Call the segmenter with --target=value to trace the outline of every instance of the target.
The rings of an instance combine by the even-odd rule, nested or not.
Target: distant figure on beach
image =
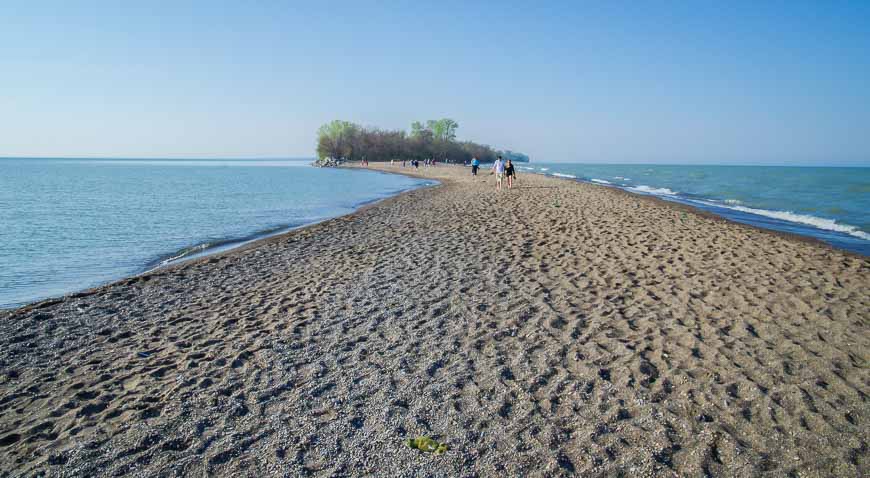
[[[479,170],[480,163],[479,159],[475,156],[471,161],[472,174],[473,176],[477,176],[478,168]]]
[[[413,160],[412,163],[415,169],[418,169],[419,167],[419,161],[417,160]]]
[[[503,160],[501,155],[499,155],[496,160],[493,164],[492,169],[496,176],[496,189],[499,190],[501,189],[503,179],[504,179],[505,168],[505,164]]]
[[[516,175],[515,169],[510,159],[509,158],[506,162],[504,169],[505,173],[505,176],[507,180],[507,185],[508,189],[511,189]]]

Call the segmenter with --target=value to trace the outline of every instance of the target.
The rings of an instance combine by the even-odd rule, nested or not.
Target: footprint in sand
[[[126,379],[123,383],[123,387],[125,391],[130,391],[136,389],[141,382],[142,378],[137,375]]]

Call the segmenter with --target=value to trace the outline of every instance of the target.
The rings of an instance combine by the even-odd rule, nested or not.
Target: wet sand
[[[440,186],[413,191],[366,207],[355,213],[230,251],[0,315],[0,473],[4,476],[203,476],[751,476],[868,476],[870,260],[815,243],[732,223],[663,202],[599,186],[523,174],[515,190],[495,192],[491,175],[471,178],[465,168],[379,168],[438,179]],[[405,447],[405,438],[427,435],[449,444],[450,450],[438,457]]]

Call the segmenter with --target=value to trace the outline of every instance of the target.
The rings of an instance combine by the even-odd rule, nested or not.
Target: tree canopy
[[[446,118],[423,122],[413,121],[409,134],[402,130],[383,130],[378,128],[364,127],[347,121],[337,120],[325,124],[318,129],[317,156],[321,159],[382,161],[410,159],[422,160],[431,158],[443,161],[447,159],[453,162],[463,162],[476,156],[482,162],[492,162],[498,154],[506,154],[501,152],[497,152],[490,146],[468,141],[457,141],[456,134],[459,125],[456,121]],[[505,153],[518,154],[528,161],[528,157],[521,154],[508,151]]]

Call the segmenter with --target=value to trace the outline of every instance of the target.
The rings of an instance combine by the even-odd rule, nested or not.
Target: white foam
[[[854,226],[838,223],[834,220],[803,214],[799,214],[787,211],[779,211],[760,209],[743,206],[729,204],[722,207],[743,212],[781,220],[813,226],[819,229],[844,233],[865,240],[870,240],[870,234],[867,233]]]
[[[525,170],[533,170],[536,168],[531,167],[527,167],[521,166],[518,168]]]
[[[788,211],[778,211],[754,208],[738,205],[742,203],[738,200],[715,201],[696,199],[690,201],[709,206],[733,210],[775,219],[812,226],[819,229],[844,233],[865,240],[870,240],[870,234],[862,231],[857,227],[846,224],[837,223],[835,220],[822,218],[804,214],[799,214]]]
[[[603,184],[613,184],[610,182],[605,180],[593,178],[591,181],[596,183]]]
[[[552,176],[567,178],[576,179],[576,176],[567,174],[559,173],[552,173]]]
[[[631,187],[627,188],[628,190],[641,193],[655,195],[659,195],[674,196],[678,194],[678,193],[667,188],[656,188],[644,185],[638,185],[640,186]]]
[[[154,270],[172,263],[190,255],[199,253],[207,249],[213,245],[207,242],[188,248],[184,249],[178,252],[178,253],[163,260],[152,269],[146,272]]]
[[[550,169],[548,168],[540,168],[541,171],[547,171]]]
[[[614,179],[619,180],[629,181],[632,179],[625,177],[619,176],[615,176]]]

